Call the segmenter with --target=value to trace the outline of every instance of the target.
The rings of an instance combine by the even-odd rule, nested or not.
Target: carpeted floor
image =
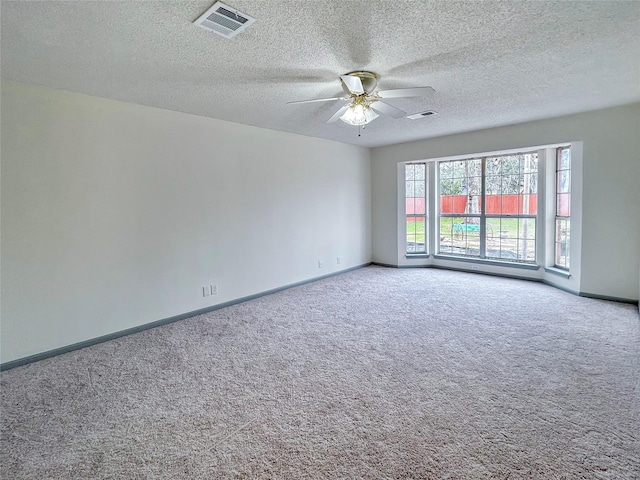
[[[639,479],[640,473],[640,330],[637,306],[582,298],[537,283],[433,269],[392,269],[372,266],[1,373],[1,478],[6,479],[223,479],[227,478],[322,479]]]

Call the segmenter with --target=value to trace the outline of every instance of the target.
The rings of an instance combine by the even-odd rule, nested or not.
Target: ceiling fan
[[[383,99],[409,97],[423,97],[433,92],[433,88],[428,86],[375,91],[378,80],[377,74],[369,71],[354,71],[340,76],[341,85],[347,96],[289,102],[286,104],[299,104],[329,101],[348,101],[333,116],[328,119],[326,123],[333,123],[339,119],[349,124],[360,126],[365,125],[378,118],[379,114],[389,115],[393,118],[400,118],[405,117],[407,113],[383,101]]]

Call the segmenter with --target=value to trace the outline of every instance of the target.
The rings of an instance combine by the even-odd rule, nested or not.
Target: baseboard
[[[431,265],[430,268],[434,268],[438,269],[463,272],[491,276],[505,278],[515,279],[525,281],[542,282],[542,279],[537,278],[525,277],[512,274],[501,273],[485,271],[469,269],[467,268],[453,268],[448,266],[438,265]]]
[[[470,273],[516,279],[520,280],[529,281],[540,282],[544,284],[571,294],[583,297],[631,304],[635,305],[639,305],[639,300],[596,294],[585,292],[579,292],[565,287],[549,281],[545,279],[525,277],[501,273],[474,270],[463,268],[453,268],[449,266],[437,265],[400,265],[388,264],[380,262],[372,262],[372,264],[385,267],[394,268],[432,268]]]
[[[573,290],[549,281],[545,279],[541,281],[545,284],[564,291],[581,297],[603,300],[611,301],[636,305],[640,304],[637,300],[621,297],[610,296],[590,293],[586,292]]]
[[[430,266],[426,265],[400,265],[388,264],[380,262],[371,262],[371,265],[373,265],[391,268],[400,268],[398,269],[407,268],[427,268]]]
[[[579,297],[579,292],[575,290],[569,288],[558,284],[553,281],[549,281],[548,279],[541,279],[542,283],[544,283],[544,284],[563,291],[574,295],[578,295]]]
[[[541,279],[525,277],[514,275],[484,271],[474,270],[469,268],[459,267],[454,267],[439,265],[401,265],[387,264],[379,262],[371,262],[375,265],[392,268],[431,268],[477,274],[507,278],[519,279],[520,280],[540,282],[542,281]]]
[[[638,305],[640,301],[621,297],[610,296],[590,293],[586,292],[579,292],[578,295],[582,297],[597,299],[617,302]]]
[[[205,313],[217,310],[261,297],[320,280],[355,270],[371,265],[371,261],[353,267],[308,279],[236,299],[201,309],[196,310],[141,325],[98,337],[39,353],[0,364],[0,371],[7,370],[91,346],[115,339],[172,323]]]

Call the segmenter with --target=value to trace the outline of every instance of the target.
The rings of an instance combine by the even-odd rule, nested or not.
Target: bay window
[[[536,264],[537,191],[538,179],[538,152],[534,151],[522,153],[437,162],[439,210],[438,253],[443,255],[495,260],[506,262]]]

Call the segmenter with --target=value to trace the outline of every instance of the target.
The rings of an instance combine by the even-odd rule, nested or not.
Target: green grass
[[[523,219],[509,218],[487,218],[487,232],[490,239],[507,238],[514,239],[523,236]],[[406,226],[406,232],[407,242],[425,243],[425,224],[424,220],[418,220],[414,221],[407,221]],[[464,223],[466,217],[449,217],[440,219],[440,226],[441,236],[450,236],[452,231],[456,235],[463,235],[464,233],[459,231],[455,231],[453,225],[457,223]],[[535,234],[535,222],[532,218],[529,222],[528,238],[534,238]],[[479,235],[474,232],[469,232],[468,237],[478,237]]]
[[[527,261],[533,261],[535,253],[535,219],[511,218],[486,218],[486,239],[485,252],[488,257],[514,259],[526,256]],[[480,251],[481,239],[479,231],[456,229],[456,224],[464,223],[466,217],[448,217],[440,219],[440,244],[447,248],[473,255],[477,255]],[[528,225],[528,229],[524,229],[525,221]],[[524,241],[525,236],[528,240]]]
[[[487,233],[489,238],[493,237],[498,238],[502,235],[503,238],[513,238],[522,237],[524,234],[523,228],[524,220],[515,218],[487,218]],[[456,233],[453,225],[459,223],[464,223],[466,217],[449,217],[447,218],[442,218],[440,222],[442,235],[448,236],[452,232]],[[529,222],[528,238],[533,238],[535,233],[535,220],[530,219]]]
[[[424,220],[418,220],[413,222],[407,221],[406,228],[407,242],[425,243],[425,224]]]

